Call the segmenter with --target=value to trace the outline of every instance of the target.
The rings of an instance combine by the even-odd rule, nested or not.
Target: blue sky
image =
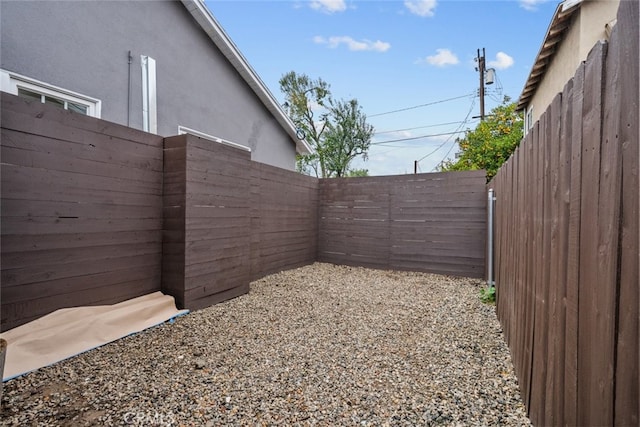
[[[485,108],[487,113],[507,95],[516,100],[520,94],[557,5],[555,1],[533,0],[488,1],[430,0],[360,1],[338,0],[244,1],[206,0],[208,7],[277,99],[284,100],[277,82],[284,73],[293,71],[328,81],[334,98],[357,98],[370,122],[376,129],[368,161],[355,160],[353,166],[367,168],[372,176],[412,173],[414,160],[419,160],[419,171],[430,172],[445,158],[452,158],[457,150],[456,135],[445,134],[475,127],[479,113],[478,85],[479,77],[474,61],[478,48],[485,48],[487,65],[496,69],[497,83],[488,87]],[[395,110],[405,110],[396,113],[384,114]],[[433,103],[419,108],[409,108]]]

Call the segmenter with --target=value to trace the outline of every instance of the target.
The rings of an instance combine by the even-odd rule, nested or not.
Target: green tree
[[[333,102],[330,111],[330,118],[323,144],[324,161],[330,174],[337,177],[343,177],[349,170],[349,165],[354,158],[361,155],[366,160],[374,130],[373,126],[366,122],[366,117],[355,99],[347,101],[339,101]]]
[[[368,169],[351,169],[347,172],[346,177],[364,177],[369,176],[369,172]]]
[[[461,153],[460,157],[454,161],[445,162],[439,169],[443,171],[478,170],[483,169],[487,171],[487,179],[489,180],[495,175],[502,164],[508,159],[520,142],[523,136],[523,121],[522,114],[516,110],[516,103],[511,103],[509,97],[505,96],[503,103],[491,110],[490,114],[486,116],[484,121],[480,122],[474,130],[467,130],[464,137],[457,139]]]
[[[328,83],[319,78],[314,80],[303,74],[299,75],[292,71],[282,76],[279,82],[281,91],[285,94],[285,108],[294,123],[315,151],[313,154],[297,156],[297,168],[300,172],[324,178],[346,176],[350,170],[349,166],[352,160],[360,155],[366,158],[374,128],[366,122],[366,118],[356,99],[346,101],[333,99]]]

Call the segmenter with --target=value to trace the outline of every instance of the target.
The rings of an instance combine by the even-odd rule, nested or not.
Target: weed
[[[490,287],[482,288],[480,291],[480,298],[482,302],[487,304],[491,304],[495,303],[496,299],[495,290],[495,286],[488,286]]]

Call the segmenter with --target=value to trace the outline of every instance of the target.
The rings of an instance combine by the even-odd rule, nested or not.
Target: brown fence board
[[[559,169],[560,159],[562,112],[563,99],[562,94],[558,94],[554,99],[550,107],[550,119],[547,137],[551,144],[546,144],[548,158],[547,191],[547,201],[549,205],[546,211],[547,236],[548,240],[546,247],[547,258],[545,263],[550,266],[546,279],[548,290],[548,311],[547,318],[549,319],[547,341],[547,361],[554,361],[564,358],[562,334],[564,318],[563,302],[564,294],[564,280],[561,276],[561,268],[558,261],[561,256],[560,249],[562,231],[559,226],[561,216],[560,211],[560,173]],[[554,425],[558,423],[557,417],[562,406],[561,395],[555,395],[561,376],[561,368],[555,363],[547,362],[544,424],[549,425]]]
[[[553,327],[550,345],[556,353],[550,358],[554,373],[550,395],[550,400],[553,407],[550,421],[554,424],[561,423],[565,418],[564,411],[565,379],[566,339],[565,335],[566,323],[567,269],[568,245],[568,234],[571,173],[571,127],[566,124],[571,122],[573,85],[570,81],[564,88],[561,98],[562,102],[559,114],[560,132],[558,144],[557,185],[555,205],[555,211],[551,214],[556,221],[557,239],[555,249],[551,255],[551,260],[553,264],[551,283],[555,285],[555,293]]]
[[[104,162],[105,153],[92,147],[70,143],[60,140],[56,141],[57,150],[52,151],[49,138],[2,129],[2,135],[3,143],[1,151],[4,162],[10,164],[27,164],[32,167],[41,168],[92,175],[111,177],[116,176],[120,178],[153,183],[157,181],[158,168],[162,166],[158,162],[151,162],[147,159],[131,157],[124,158],[116,157],[113,162]]]
[[[621,151],[622,163],[621,202],[619,301],[626,303],[618,308],[616,362],[615,414],[614,425],[639,425],[639,347],[639,288],[638,284],[639,270],[639,209],[640,187],[638,179],[639,137],[638,127],[640,106],[637,95],[640,91],[639,87],[638,60],[638,25],[639,7],[637,2],[621,2],[618,23],[625,32],[618,34],[619,40],[625,40],[610,48],[619,50],[620,65],[619,78],[619,87],[623,89],[619,96],[620,102],[625,108],[621,108],[618,138],[618,144]]]
[[[113,155],[117,158],[122,158],[123,153],[136,160],[145,161],[154,169],[161,172],[162,154],[157,152],[157,143],[162,138],[156,135],[150,139],[149,135],[136,130],[76,114],[66,114],[64,110],[54,111],[55,107],[45,106],[41,104],[26,102],[22,99],[12,100],[10,95],[2,93],[3,102],[6,107],[3,116],[2,127],[6,130],[20,132],[27,135],[37,135],[46,137],[53,140],[79,144],[87,150],[94,150],[106,159],[109,155]],[[9,137],[8,144],[13,144],[13,140]],[[24,136],[19,141],[30,140]],[[33,114],[34,110],[38,110],[37,114]],[[92,127],[91,122],[97,123]],[[106,125],[100,127],[101,122]]]
[[[595,402],[603,399],[608,400],[611,395],[610,385],[600,382],[603,380],[610,381],[608,371],[603,363],[609,355],[600,356],[601,352],[607,352],[608,348],[602,348],[606,326],[600,329],[596,315],[600,310],[599,303],[601,284],[597,282],[598,272],[598,220],[600,153],[602,118],[602,108],[601,104],[603,79],[604,45],[599,42],[590,54],[590,59],[585,66],[585,82],[583,112],[583,143],[582,170],[590,173],[583,173],[582,182],[580,265],[580,285],[578,307],[579,318],[578,323],[578,425],[610,424],[610,413],[601,412],[600,408],[605,406],[611,410],[611,405],[600,405]],[[605,372],[596,372],[604,367]]]
[[[35,133],[28,118],[34,119],[34,122],[42,123],[48,121],[59,124],[67,128],[72,128],[76,130],[85,130],[91,133],[106,135],[129,141],[135,144],[144,144],[156,147],[160,138],[156,135],[147,133],[106,121],[93,119],[80,114],[70,114],[66,111],[55,107],[51,108],[38,103],[34,103],[2,92],[2,102],[6,107],[3,116],[2,128],[12,128],[4,119],[15,114],[22,114],[23,118],[16,123],[23,130],[31,130],[31,133]],[[49,136],[50,130],[44,125],[44,136]],[[150,153],[155,158],[162,159],[162,154]]]
[[[544,399],[546,372],[546,354],[547,350],[546,341],[547,332],[546,302],[547,292],[543,264],[545,260],[545,193],[544,179],[545,171],[545,141],[547,133],[547,125],[549,110],[541,116],[539,123],[539,134],[534,148],[536,157],[534,176],[535,196],[538,202],[534,208],[534,223],[535,227],[534,248],[534,276],[533,289],[536,296],[533,300],[534,308],[534,332],[533,336],[530,402],[529,415],[533,423],[542,424],[544,417]]]
[[[572,106],[571,127],[572,136],[571,147],[571,192],[569,205],[568,244],[567,263],[566,317],[565,384],[564,415],[568,425],[577,425],[578,349],[578,298],[580,278],[580,240],[581,218],[582,182],[582,126],[584,90],[584,65],[580,65],[573,80],[574,89]]]
[[[50,235],[52,234],[30,235],[2,235],[2,242],[8,250],[4,253],[23,252],[27,252],[56,249],[79,248],[85,246],[87,240],[97,246],[121,244],[151,242],[161,243],[162,237],[154,230],[136,230],[136,231],[88,233],[73,233]]]

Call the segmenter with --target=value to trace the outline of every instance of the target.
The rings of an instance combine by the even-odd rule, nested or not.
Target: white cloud
[[[436,49],[437,54],[428,56],[424,59],[417,61],[420,63],[425,62],[431,65],[440,67],[444,67],[450,65],[455,65],[459,63],[459,60],[455,54],[448,49]]]
[[[437,0],[405,0],[404,3],[405,7],[413,14],[424,17],[430,17],[434,15],[434,11],[437,5]]]
[[[510,68],[514,63],[514,59],[506,53],[500,51],[496,55],[496,59],[488,62],[489,66],[500,70]]]
[[[548,0],[519,0],[520,6],[526,10],[531,11],[533,11],[537,10],[538,5],[547,1]]]
[[[321,11],[327,13],[332,13],[345,11],[347,7],[344,0],[311,0],[310,6],[312,9]]]
[[[375,41],[364,39],[360,41],[354,39],[348,36],[332,36],[327,39],[321,36],[315,36],[313,39],[314,43],[319,44],[324,44],[331,48],[336,48],[342,44],[346,45],[349,50],[354,51],[370,51],[385,52],[390,49],[391,45],[387,42],[383,42],[379,40]]]

